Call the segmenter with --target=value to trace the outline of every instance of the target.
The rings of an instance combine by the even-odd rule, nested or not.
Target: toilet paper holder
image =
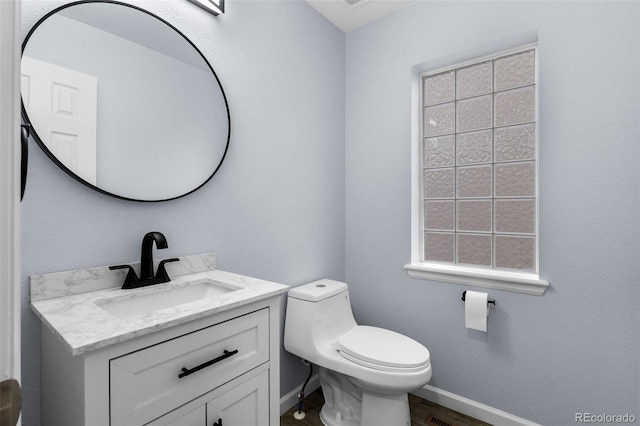
[[[466,298],[466,289],[462,294],[461,300],[464,302]],[[489,300],[488,299],[487,304],[493,304],[495,307],[496,303],[495,300]]]

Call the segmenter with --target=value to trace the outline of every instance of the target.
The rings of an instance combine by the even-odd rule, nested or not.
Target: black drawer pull
[[[198,371],[216,363],[228,358],[238,353],[238,349],[231,351],[224,350],[224,354],[218,357],[206,362],[191,369],[184,368],[183,366],[182,371],[177,377],[182,378]]]

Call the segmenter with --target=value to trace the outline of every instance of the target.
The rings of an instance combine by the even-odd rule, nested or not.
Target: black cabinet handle
[[[222,424],[222,420],[223,419],[219,418],[218,421],[213,423],[213,426],[223,426]]]
[[[28,139],[30,134],[31,126],[28,124],[22,124],[21,127],[21,195],[20,200],[22,201],[25,192],[26,186],[28,166]]]
[[[182,378],[198,371],[216,363],[228,358],[238,353],[238,349],[231,351],[224,350],[224,354],[218,357],[206,362],[191,369],[188,369],[185,367],[182,368],[182,372],[177,377]]]

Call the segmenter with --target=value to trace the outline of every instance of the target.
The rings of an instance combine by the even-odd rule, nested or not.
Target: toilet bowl
[[[352,314],[347,285],[342,282],[324,279],[291,289],[288,294],[285,324],[284,345],[287,351],[319,366],[319,377],[325,400],[321,413],[321,421],[327,426],[410,426],[408,398],[407,394],[425,385],[431,378],[430,353],[424,346],[404,335],[381,328],[358,325]]]

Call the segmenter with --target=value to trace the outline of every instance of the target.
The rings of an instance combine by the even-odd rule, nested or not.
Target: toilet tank
[[[314,302],[318,302],[329,298],[330,297],[348,290],[346,283],[327,279],[323,279],[316,281],[293,288],[288,293],[288,297],[294,298],[300,300]]]
[[[312,362],[320,351],[332,349],[338,338],[356,325],[351,308],[347,286],[346,283],[324,279],[290,289],[288,293],[285,323],[284,344],[286,350]]]

